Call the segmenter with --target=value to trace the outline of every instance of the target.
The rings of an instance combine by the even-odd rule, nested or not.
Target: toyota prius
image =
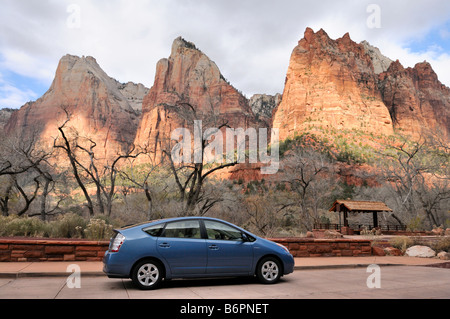
[[[272,284],[278,282],[281,276],[292,273],[294,269],[294,259],[286,247],[271,241],[259,237],[239,227],[225,221],[213,218],[203,217],[184,217],[158,220],[115,230],[115,234],[111,239],[109,248],[105,253],[103,260],[103,271],[109,278],[130,278],[139,289],[154,289],[160,286],[162,281],[174,278],[190,278],[232,276],[256,276],[262,284]]]

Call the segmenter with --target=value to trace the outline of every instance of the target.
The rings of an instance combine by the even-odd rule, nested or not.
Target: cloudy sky
[[[315,32],[322,28],[335,40],[348,32],[355,42],[366,40],[381,50],[383,54],[394,60],[399,59],[404,66],[412,66],[416,63],[426,60],[431,63],[441,82],[450,87],[450,0],[430,0],[424,1],[402,0],[391,1],[377,0],[313,1],[291,0],[42,0],[0,0],[0,107],[18,108],[26,102],[37,99],[45,93],[51,84],[59,59],[66,54],[94,57],[107,74],[122,82],[140,82],[151,88],[153,83],[156,64],[158,60],[169,56],[172,42],[179,35],[194,43],[218,65],[223,75],[248,97],[256,93],[282,93],[291,51],[302,37],[306,27],[311,27]]]

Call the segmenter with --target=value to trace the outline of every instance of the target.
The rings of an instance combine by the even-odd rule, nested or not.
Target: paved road
[[[369,272],[366,267],[343,269],[321,269],[299,270],[283,278],[281,282],[275,285],[262,285],[249,278],[214,279],[202,280],[175,280],[167,282],[161,289],[154,291],[142,291],[135,289],[130,280],[112,279],[102,276],[81,276],[78,281],[73,276],[68,284],[65,277],[46,277],[0,278],[0,299],[180,299],[225,299],[230,300],[241,299],[322,299],[326,298],[343,299],[427,299],[431,298],[444,299],[450,298],[450,269],[415,266],[386,266]],[[368,284],[373,287],[369,289]]]

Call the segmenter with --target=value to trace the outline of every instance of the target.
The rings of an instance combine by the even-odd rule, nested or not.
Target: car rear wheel
[[[163,269],[160,263],[156,261],[152,260],[147,260],[139,263],[133,268],[132,275],[132,280],[135,285],[140,289],[145,290],[155,289],[159,287],[163,278]]]
[[[276,258],[272,257],[266,257],[259,262],[256,272],[257,277],[260,282],[264,284],[273,284],[279,281],[281,274],[281,267],[279,262]]]

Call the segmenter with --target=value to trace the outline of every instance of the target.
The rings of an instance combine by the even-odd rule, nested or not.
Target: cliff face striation
[[[398,60],[394,62],[381,54],[380,50],[363,41],[359,44],[351,40],[348,34],[336,40],[332,40],[322,29],[316,32],[307,27],[304,36],[292,53],[286,79],[282,102],[274,111],[272,125],[280,129],[280,140],[308,131],[318,131],[331,128],[336,131],[358,131],[368,134],[381,136],[396,133],[405,134],[415,138],[425,134],[437,134],[448,140],[450,133],[450,89],[440,83],[430,64],[426,62],[416,64],[415,68],[404,68]]]
[[[338,130],[362,130],[369,133],[384,134],[388,135],[393,133],[392,123],[389,112],[382,100],[378,88],[378,79],[375,73],[371,58],[366,52],[364,46],[356,43],[351,40],[348,34],[337,40],[333,40],[322,30],[315,33],[309,27],[291,55],[282,101],[274,112],[273,119],[273,127],[279,128],[281,140],[293,135],[319,128],[332,128]]]
[[[69,118],[66,129],[81,137],[91,137],[97,144],[95,149],[96,157],[101,158],[107,158],[116,154],[130,145],[134,139],[139,120],[138,113],[134,110],[139,107],[130,105],[129,97],[121,93],[126,87],[107,75],[92,57],[81,57],[66,55],[60,60],[53,83],[47,92],[35,102],[27,103],[18,110],[14,112],[5,127],[5,131],[9,134],[18,134],[24,138],[34,135],[45,145],[51,146],[54,140],[59,134],[57,128]],[[146,92],[142,87],[140,92],[135,89],[134,99],[140,100]]]
[[[143,101],[142,115],[135,141],[135,145],[145,145],[154,150],[157,158],[161,156],[161,152],[168,149],[171,132],[177,128],[185,127],[192,129],[193,120],[201,120],[204,128],[219,128],[225,125],[231,128],[240,128],[255,127],[257,122],[246,98],[224,79],[216,64],[211,60],[193,44],[179,37],[173,43],[170,58],[162,59],[157,63],[154,84]]]
[[[164,150],[169,151],[173,144],[170,140],[172,132],[178,128],[193,128],[193,120],[201,120],[204,128],[222,128],[224,141],[226,137],[225,128],[278,128],[280,140],[307,132],[365,132],[367,137],[389,135],[396,132],[416,137],[430,133],[450,139],[450,89],[440,83],[429,62],[417,63],[413,68],[404,68],[399,61],[393,61],[381,54],[380,50],[363,41],[359,44],[351,40],[348,34],[336,40],[331,39],[322,29],[317,32],[307,28],[302,38],[292,52],[283,93],[273,96],[258,94],[248,100],[224,78],[216,64],[193,44],[180,37],[174,40],[169,57],[160,60],[157,64],[153,87],[149,89],[142,84],[120,83],[106,74],[92,57],[79,57],[67,55],[60,60],[53,83],[47,92],[35,102],[30,102],[4,118],[5,123],[4,132],[26,138],[33,135],[50,147],[59,133],[57,128],[69,118],[66,129],[79,137],[91,137],[96,143],[95,154],[97,158],[110,158],[134,144],[148,149],[159,160]],[[244,177],[247,166],[234,167],[234,173]],[[256,172],[258,165],[246,165]]]
[[[398,132],[418,138],[423,134],[427,135],[431,134],[438,135],[448,141],[450,138],[450,89],[442,84],[438,79],[430,64],[426,62],[418,63],[412,68],[404,68],[398,60],[384,72],[379,75],[379,87],[383,100],[391,115],[394,127]]]

